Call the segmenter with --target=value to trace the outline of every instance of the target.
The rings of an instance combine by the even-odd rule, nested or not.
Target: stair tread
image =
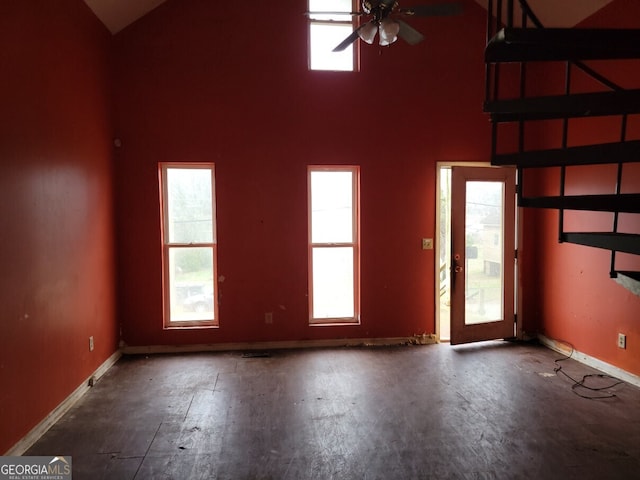
[[[601,194],[597,195],[575,195],[536,197],[523,197],[520,201],[520,206],[524,207],[560,209],[611,212],[636,213],[640,213],[640,194]]]
[[[497,33],[487,45],[485,52],[485,59],[486,63],[532,61],[592,60],[597,59],[627,59],[640,58],[640,29],[590,29],[568,28],[504,28]]]
[[[497,166],[517,166],[525,168],[541,168],[558,166],[612,164],[634,162],[640,161],[640,140],[579,146],[562,149],[535,150],[520,153],[498,154],[493,156],[491,163]]]
[[[616,271],[617,274],[623,275],[632,279],[640,282],[640,271]]]
[[[640,113],[640,89],[629,89],[631,90],[609,91],[562,95],[520,98],[489,101],[484,103],[484,112],[490,114],[492,122],[510,122],[526,120],[536,120],[614,115]]]
[[[605,232],[564,232],[561,236],[563,242],[577,244],[610,250],[640,255],[640,234],[619,233]]]

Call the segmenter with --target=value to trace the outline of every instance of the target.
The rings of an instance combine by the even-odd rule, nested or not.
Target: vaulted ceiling
[[[609,3],[614,0],[529,0],[529,4],[544,25],[550,27],[556,27],[560,26],[571,27],[575,25]],[[84,0],[110,31],[115,34],[167,0]],[[408,0],[402,5],[415,4],[421,4],[420,0]],[[486,8],[488,0],[474,0]],[[516,17],[519,17],[518,10],[516,8]]]
[[[159,5],[167,0],[84,0],[85,2],[110,31],[111,33],[115,34],[127,26],[148,13]]]
[[[572,27],[613,1],[614,0],[529,0],[528,4],[545,27]],[[521,15],[517,0],[514,11],[514,15],[517,20]],[[474,0],[487,9],[488,0]],[[506,9],[506,1],[503,1],[503,9]]]

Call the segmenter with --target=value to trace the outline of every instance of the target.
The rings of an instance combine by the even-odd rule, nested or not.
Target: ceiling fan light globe
[[[396,41],[397,39],[397,37],[390,39],[380,39],[379,44],[381,46],[386,46],[390,45]]]
[[[358,36],[365,42],[369,44],[373,44],[378,28],[375,24],[370,22],[366,24],[358,30]]]
[[[393,20],[386,18],[380,23],[379,33],[380,35],[380,40],[379,42],[381,46],[386,46],[394,43],[397,39],[398,34],[400,30],[400,24]]]

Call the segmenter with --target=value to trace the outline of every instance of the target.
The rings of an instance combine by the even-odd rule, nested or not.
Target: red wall
[[[412,20],[412,24],[425,33],[426,42],[413,48],[400,42],[387,49],[363,46],[359,73],[311,72],[307,70],[305,1],[255,2],[251,5],[193,0],[171,0],[112,39],[81,0],[23,1],[0,4],[0,98],[3,110],[0,120],[0,201],[2,274],[0,278],[0,385],[10,386],[0,389],[0,452],[7,451],[117,349],[116,292],[123,340],[130,345],[173,344],[402,336],[434,331],[434,252],[420,250],[420,237],[435,237],[435,178],[437,161],[487,161],[490,125],[482,112],[485,10],[468,0],[462,17]],[[525,330],[571,341],[579,350],[640,375],[638,348],[640,299],[608,279],[607,252],[556,243],[557,212],[526,211],[524,244]],[[172,331],[162,330],[160,223],[156,164],[161,161],[213,161],[216,165],[221,295],[219,329]],[[362,248],[362,325],[310,328],[307,321],[306,176],[307,164],[361,164]],[[617,0],[585,25],[614,26],[640,18],[636,0]],[[609,138],[613,128],[599,121],[582,123],[572,131],[572,142]],[[584,172],[572,179],[571,189],[604,190],[603,175]],[[638,80],[640,69],[608,65],[616,81]],[[557,142],[557,134],[545,125],[534,130],[533,145]],[[112,137],[123,140],[115,155],[115,213],[112,209]],[[550,190],[556,173],[534,178],[533,187]],[[640,169],[633,168],[625,176],[626,184],[640,184]],[[616,332],[627,333],[628,350],[615,348]],[[543,71],[538,88],[552,88],[550,70]],[[638,228],[635,218],[624,218],[625,229]],[[112,236],[115,228],[118,253],[116,273]],[[275,312],[273,325],[264,324],[264,312]],[[634,117],[631,129],[640,136],[640,121]],[[88,336],[95,337],[96,351],[88,351]],[[114,101],[110,94],[110,76],[114,76]]]
[[[410,21],[427,36],[425,42],[412,48],[401,41],[388,48],[362,47],[360,73],[310,72],[307,67],[307,26],[304,0],[244,3],[201,0],[170,0],[115,37],[117,134],[123,141],[116,158],[117,193],[118,291],[125,343],[132,345],[177,344],[340,338],[408,336],[434,332],[434,251],[421,251],[420,237],[435,237],[436,160],[488,161],[490,133],[487,119],[482,112],[486,11],[470,0],[464,2],[464,16]],[[162,328],[160,221],[158,201],[157,166],[160,161],[214,161],[216,166],[219,245],[219,274],[226,278],[220,285],[220,329],[167,331]],[[362,321],[360,326],[308,327],[306,169],[308,164],[354,164],[361,165]],[[274,312],[273,325],[265,325],[264,312]]]
[[[0,157],[2,172],[0,176],[0,256],[2,267],[0,281],[0,453],[8,450],[62,401],[117,349],[115,309],[110,109],[108,51],[109,35],[82,1],[76,0],[37,1],[21,0],[0,4]],[[89,335],[95,337],[95,351],[89,352]]]
[[[640,375],[640,298],[622,287],[609,277],[610,256],[608,251],[576,245],[558,243],[558,211],[541,211],[530,214],[532,220],[527,226],[528,235],[538,246],[536,255],[538,286],[538,299],[530,314],[538,315],[540,321],[539,330],[548,337],[572,343],[577,350],[633,373]],[[574,168],[567,169],[567,194],[615,193],[615,166]],[[618,141],[620,134],[620,118],[606,118],[571,120],[569,131],[569,145],[576,145]],[[640,28],[640,2],[633,0],[617,0],[579,26],[598,28]],[[626,88],[640,88],[640,62],[589,62],[597,70]],[[605,231],[612,227],[612,213],[565,212],[565,231]],[[533,195],[537,193],[558,194],[558,169],[532,175],[530,184],[525,186],[525,193]],[[538,88],[553,90],[560,94],[564,84],[562,66],[556,65],[545,69],[537,78]],[[536,140],[539,147],[560,147],[561,125],[557,123],[536,128]],[[640,192],[640,167],[626,164],[622,182],[623,192]],[[638,215],[621,215],[620,231],[640,234],[640,220]],[[640,270],[640,257],[619,254],[618,269]],[[596,87],[581,74],[575,73],[573,91],[593,91]],[[630,117],[628,139],[640,139],[640,125],[638,116]],[[627,350],[618,349],[616,344],[618,332],[627,334]]]

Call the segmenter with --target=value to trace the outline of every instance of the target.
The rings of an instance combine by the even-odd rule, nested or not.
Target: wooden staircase
[[[640,113],[640,89],[624,89],[585,64],[584,60],[613,60],[640,59],[640,29],[602,29],[544,28],[525,0],[518,0],[523,15],[516,28],[514,20],[514,0],[489,0],[485,57],[486,69],[486,96],[484,111],[489,114],[492,125],[492,164],[498,166],[513,166],[517,168],[519,207],[555,209],[559,211],[559,241],[609,250],[611,254],[610,277],[622,277],[626,288],[640,287],[640,272],[618,271],[615,264],[617,251],[640,256],[640,234],[619,232],[619,214],[640,214],[640,193],[623,193],[624,169],[626,164],[640,162],[640,140],[627,140],[628,115]],[[593,195],[565,195],[566,172],[571,168],[609,164],[617,168],[616,185],[612,185],[611,194]],[[620,141],[595,145],[568,146],[568,127],[571,120],[599,116],[615,116],[620,118]],[[564,95],[531,97],[526,96],[527,62],[564,62]],[[562,125],[562,143],[559,148],[529,151],[525,149],[525,127],[531,121],[558,120],[555,124]],[[564,210],[576,210],[613,213],[610,231],[584,232],[566,232],[564,225]],[[559,168],[558,196],[523,196],[525,171],[542,168]],[[517,64],[518,69],[519,95],[506,99],[501,91],[501,64]],[[571,93],[571,74],[577,69],[586,74],[602,86],[602,90],[586,93]],[[517,152],[503,153],[499,147],[499,130],[508,123],[517,129]]]

